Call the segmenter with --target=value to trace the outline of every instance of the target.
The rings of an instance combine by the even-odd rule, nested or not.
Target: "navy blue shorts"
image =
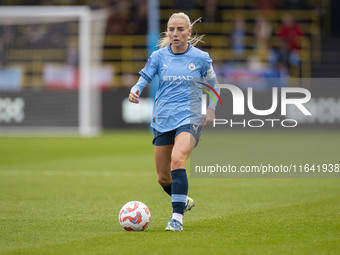
[[[153,145],[159,146],[166,145],[174,144],[175,140],[175,137],[182,132],[187,132],[193,135],[196,140],[196,146],[198,142],[201,134],[201,126],[197,125],[190,124],[186,124],[175,129],[167,132],[160,132],[154,129],[153,128],[154,137],[153,141]]]

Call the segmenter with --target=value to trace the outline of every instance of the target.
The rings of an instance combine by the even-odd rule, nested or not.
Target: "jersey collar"
[[[176,55],[182,55],[186,53],[191,49],[192,45],[189,43],[188,42],[188,47],[184,53],[174,53],[171,49],[171,42],[169,46],[168,45],[168,50],[169,50],[171,54]]]

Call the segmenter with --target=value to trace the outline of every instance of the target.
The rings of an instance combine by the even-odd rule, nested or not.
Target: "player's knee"
[[[184,168],[186,164],[186,160],[185,156],[180,153],[176,153],[172,155],[171,162],[171,169],[173,169]]]

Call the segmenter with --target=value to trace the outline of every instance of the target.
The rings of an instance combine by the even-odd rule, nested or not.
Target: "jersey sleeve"
[[[149,84],[158,72],[158,58],[156,52],[153,52],[149,58],[145,66],[139,73]]]
[[[212,59],[210,57],[208,53],[205,53],[203,57],[203,60],[201,73],[202,77],[206,77],[207,73],[208,69],[209,70],[212,63]]]
[[[218,83],[215,72],[214,72],[212,64],[212,60],[209,55],[208,53],[205,53],[203,57],[203,60],[201,74],[203,78],[204,76],[209,85],[213,88],[215,88],[215,85]],[[214,101],[211,97],[209,100],[209,103],[208,108],[213,108],[211,109],[215,110],[215,101],[216,103],[218,99],[216,94],[212,91],[211,91],[214,98]],[[214,90],[219,94],[220,94],[220,90],[218,89]]]
[[[215,102],[218,102],[218,97],[216,94],[220,95],[220,89],[215,89],[215,85],[218,84],[218,83],[215,72],[214,72],[212,64],[211,64],[209,69],[208,70],[205,78],[208,83],[215,91],[211,91],[215,93],[212,93],[212,94],[214,98],[213,100],[210,96],[208,108],[215,110],[216,104],[215,106]]]
[[[137,95],[141,95],[142,92],[148,83],[145,79],[141,76],[135,85],[131,88],[130,93],[133,92],[137,92],[135,91],[139,90],[139,94]]]

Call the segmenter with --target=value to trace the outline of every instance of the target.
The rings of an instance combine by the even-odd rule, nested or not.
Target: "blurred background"
[[[214,62],[214,67],[221,83],[228,80],[234,81],[242,87],[248,87],[249,83],[259,92],[270,89],[270,85],[252,81],[263,78],[335,78],[340,76],[340,2],[335,0],[189,0],[185,1],[143,0],[0,0],[0,132],[49,131],[74,131],[86,135],[97,133],[104,129],[148,127],[152,105],[152,90],[146,89],[143,93],[144,99],[138,107],[128,103],[126,98],[130,89],[138,79],[138,73],[144,66],[150,53],[156,49],[156,37],[165,30],[168,18],[175,12],[182,11],[188,14],[192,21],[202,16],[202,22],[195,24],[193,32],[207,35],[198,47],[209,53]]]

